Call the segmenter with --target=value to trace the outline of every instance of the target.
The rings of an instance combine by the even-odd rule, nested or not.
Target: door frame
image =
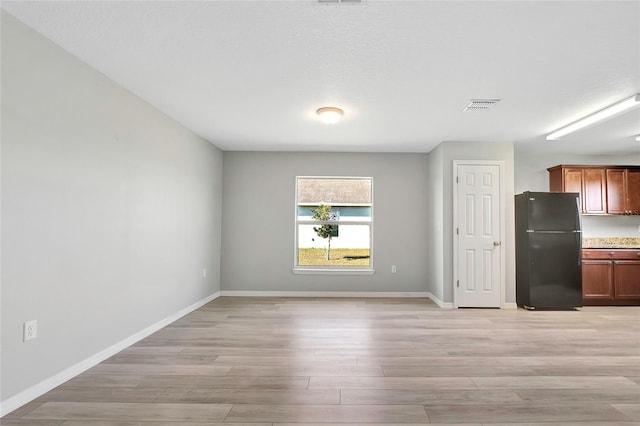
[[[502,242],[500,254],[500,266],[499,270],[500,278],[500,304],[499,308],[505,308],[505,287],[506,265],[506,256],[505,237],[506,229],[504,181],[504,174],[505,162],[501,160],[453,160],[453,174],[452,178],[453,192],[453,225],[452,229],[453,249],[453,278],[452,282],[453,296],[453,304],[454,308],[458,308],[458,288],[456,284],[459,278],[459,269],[458,236],[455,231],[459,227],[458,210],[458,186],[456,181],[458,174],[458,168],[462,165],[474,165],[478,166],[487,165],[497,165],[499,169],[499,206],[498,210],[500,216],[499,220],[500,240]]]

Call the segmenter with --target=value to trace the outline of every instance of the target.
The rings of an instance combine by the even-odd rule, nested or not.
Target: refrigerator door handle
[[[582,210],[581,205],[580,197],[579,195],[576,199],[576,203],[577,207],[576,212],[576,223],[578,227],[578,228],[581,232],[582,226],[582,219],[581,214],[580,214]]]
[[[582,236],[583,235],[579,234],[577,236],[576,234],[577,240],[577,244],[578,248],[577,253],[578,251],[577,262],[578,266],[581,267],[582,263]]]

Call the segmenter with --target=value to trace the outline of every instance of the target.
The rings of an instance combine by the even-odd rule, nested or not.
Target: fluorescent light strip
[[[603,121],[625,111],[640,105],[640,93],[633,96],[599,111],[561,128],[553,132],[546,136],[546,140],[557,140],[569,134],[601,121]]]

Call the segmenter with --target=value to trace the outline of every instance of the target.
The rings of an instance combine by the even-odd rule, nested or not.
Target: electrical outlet
[[[37,336],[37,320],[33,320],[24,323],[23,336],[23,341],[25,342],[36,338]]]
[[[397,272],[397,268],[396,265],[392,265],[391,268],[391,272],[395,274]]]
[[[202,275],[203,278],[206,278],[207,271],[206,268],[203,268]]]

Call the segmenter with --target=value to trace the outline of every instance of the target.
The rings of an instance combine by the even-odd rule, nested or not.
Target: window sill
[[[308,275],[372,275],[376,273],[374,269],[327,269],[320,268],[316,269],[298,268],[292,269],[293,274]]]

